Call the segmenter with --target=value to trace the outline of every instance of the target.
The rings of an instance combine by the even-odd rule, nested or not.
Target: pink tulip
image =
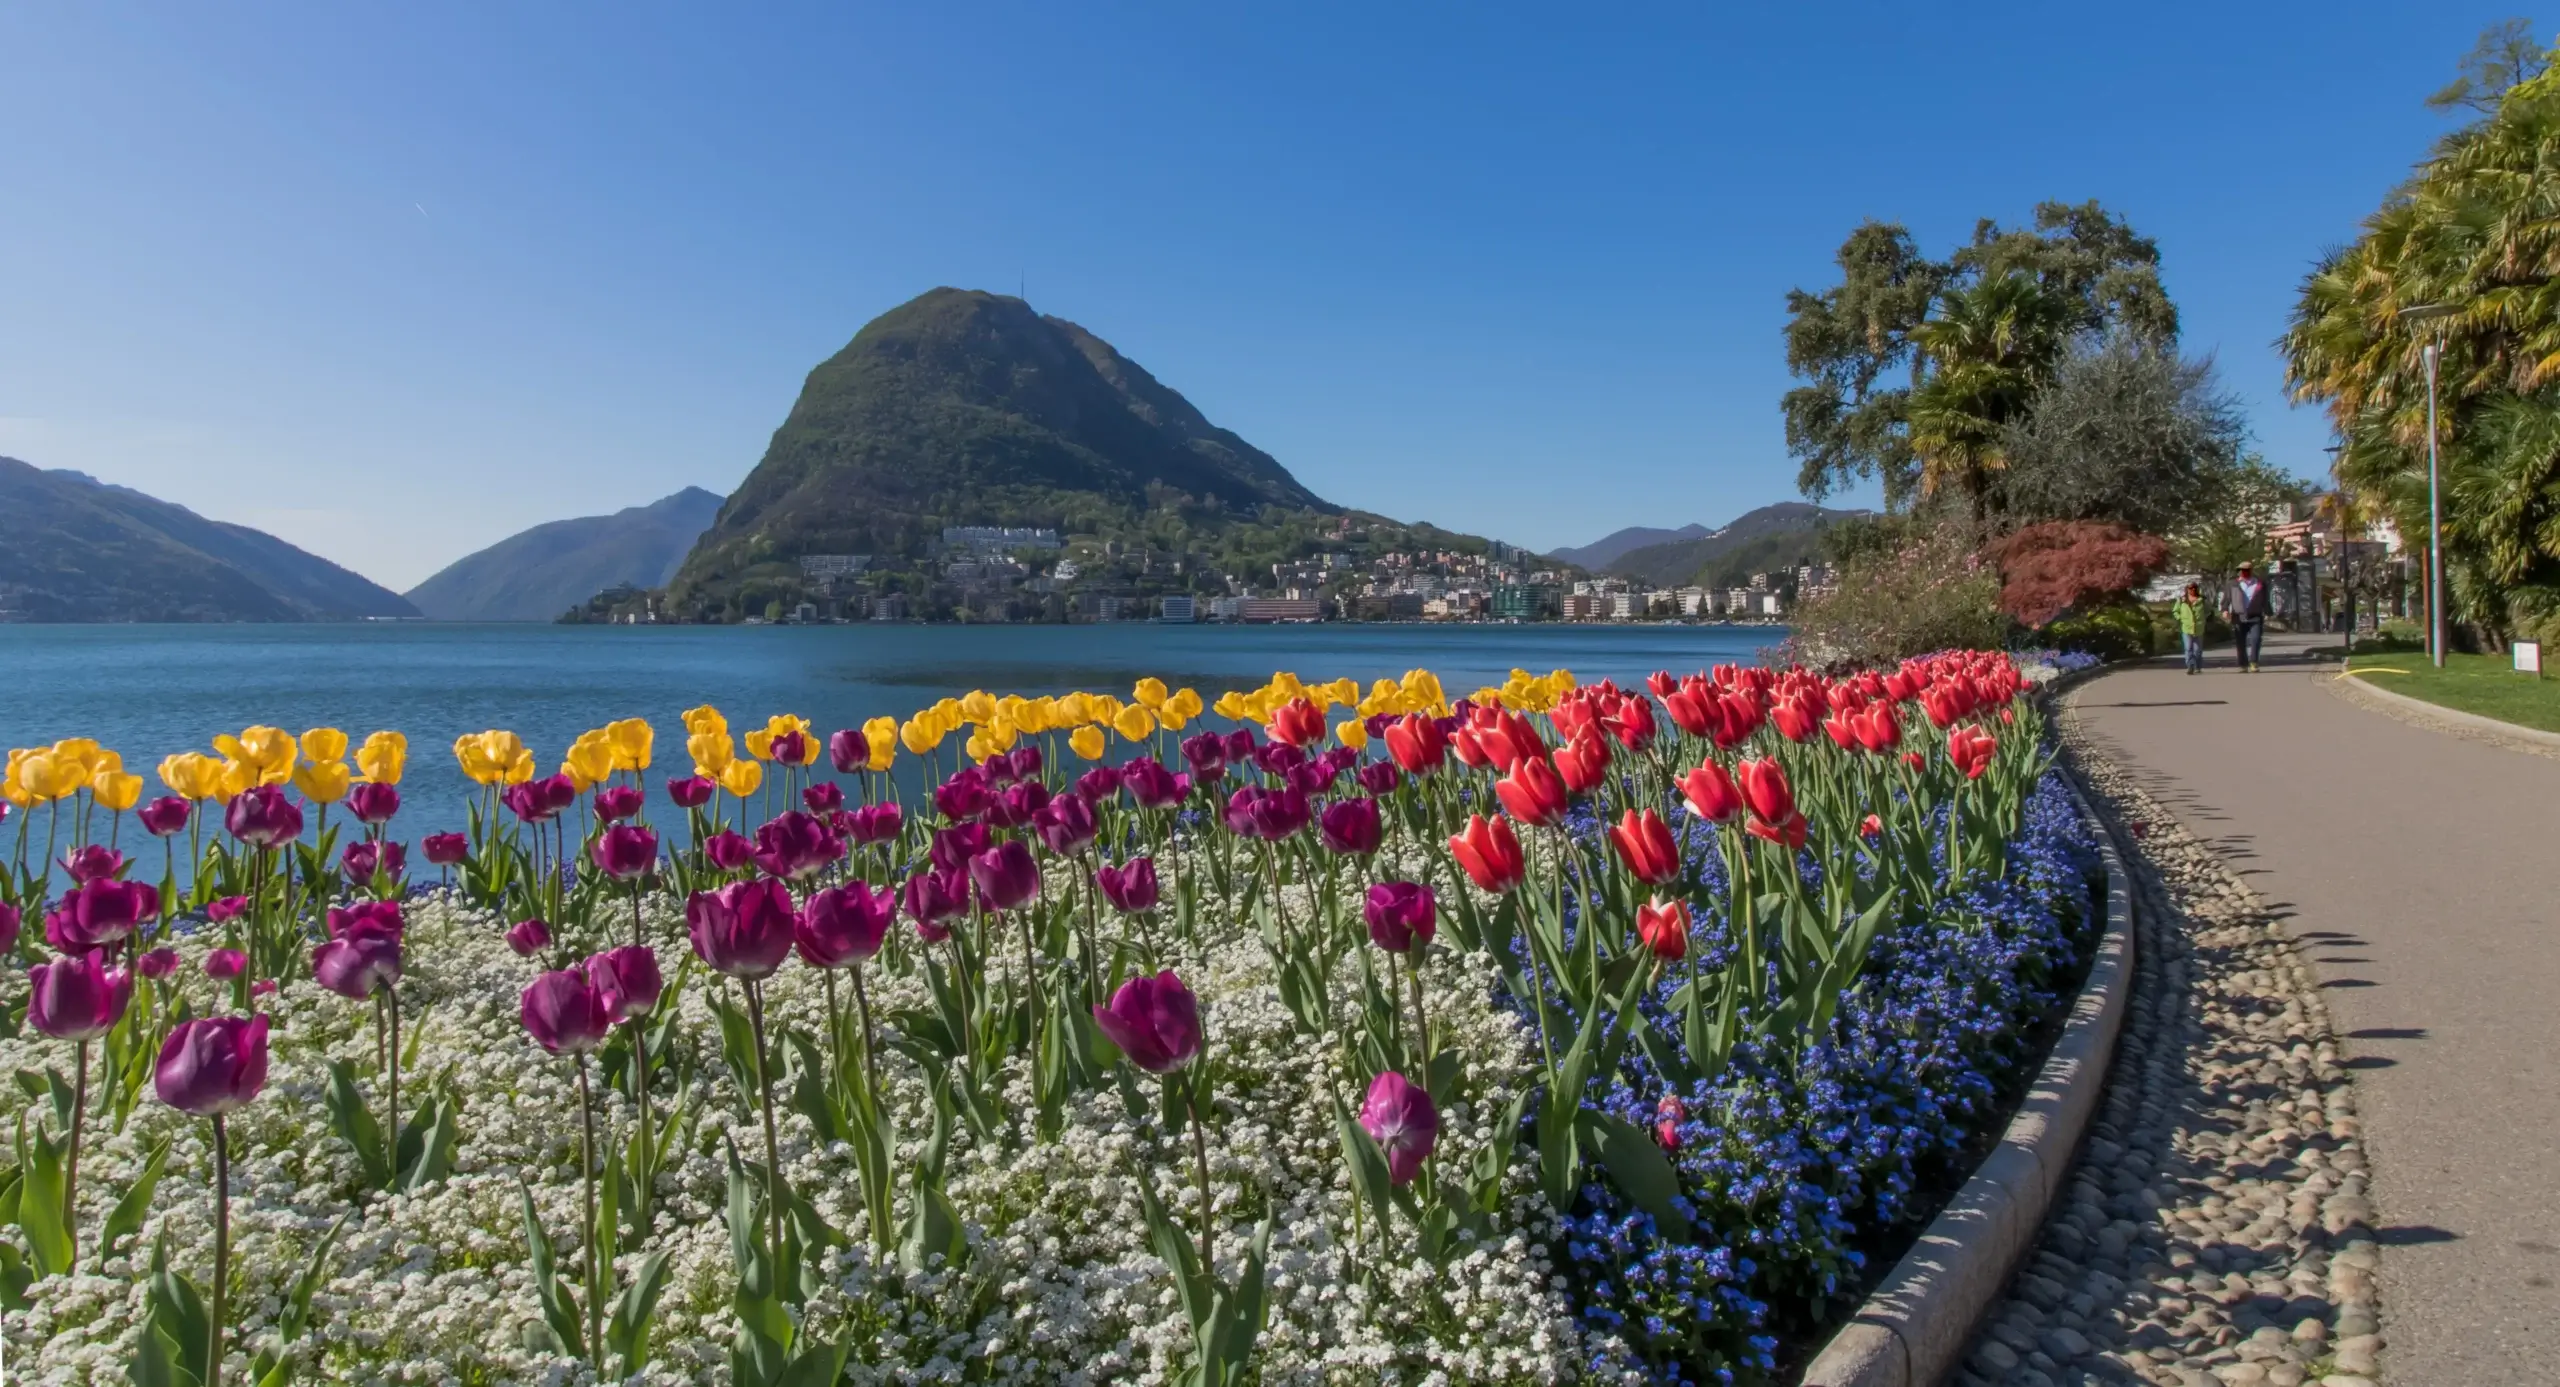
[[[1395,1071],[1378,1074],[1369,1089],[1358,1117],[1361,1126],[1379,1145],[1386,1157],[1391,1181],[1398,1186],[1408,1183],[1416,1176],[1434,1148],[1439,1128],[1439,1117],[1428,1093]]]

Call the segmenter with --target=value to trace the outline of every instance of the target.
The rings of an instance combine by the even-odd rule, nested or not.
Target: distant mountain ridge
[[[1675,529],[1665,529],[1641,526],[1624,528],[1589,544],[1550,551],[1546,557],[1578,567],[1598,571],[1626,553],[1653,545],[1702,538],[1712,533],[1705,525],[1694,523]]]
[[[721,510],[725,498],[699,487],[688,487],[655,502],[609,514],[554,521],[532,527],[452,563],[404,594],[428,618],[444,621],[549,621],[605,590],[622,584],[647,590],[664,586]]]
[[[0,459],[0,620],[64,622],[291,621],[414,618],[420,614],[406,599],[352,572],[254,528],[206,519],[187,508],[76,472],[43,470],[16,458]]]
[[[1600,572],[1664,587],[1727,586],[1754,573],[1794,567],[1820,558],[1822,530],[1839,521],[1871,514],[1866,510],[1826,508],[1803,502],[1781,502],[1754,509],[1722,527],[1694,534],[1626,549],[1599,565]]]

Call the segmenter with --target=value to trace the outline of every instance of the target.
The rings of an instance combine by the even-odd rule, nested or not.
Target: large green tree
[[[1889,507],[1908,508],[1951,480],[1978,512],[1997,503],[1988,479],[2002,461],[1998,431],[2014,420],[2073,336],[2117,330],[2173,340],[2178,316],[2158,276],[2158,247],[2095,202],[2039,204],[2028,228],[1978,222],[1971,242],[1939,261],[1921,254],[1906,227],[1871,221],[1853,230],[1836,255],[1842,281],[1827,290],[1789,292],[1788,368],[1807,383],[1788,392],[1782,403],[1789,450],[1800,462],[1799,487],[1813,499],[1865,479],[1881,483]]]

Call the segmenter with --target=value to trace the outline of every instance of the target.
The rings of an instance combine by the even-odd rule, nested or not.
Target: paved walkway
[[[2242,677],[2224,663],[2192,678],[2172,662],[2111,672],[2072,694],[2087,733],[2267,902],[2315,966],[2356,1081],[2378,1217],[2385,1370],[2395,1384],[2560,1384],[2560,965],[2560,761],[2470,741],[2376,714],[2317,686],[2336,669],[2307,662],[2301,638],[2269,638],[2265,673]]]

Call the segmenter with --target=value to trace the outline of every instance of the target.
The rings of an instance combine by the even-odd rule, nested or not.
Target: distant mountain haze
[[[650,504],[605,514],[539,524],[450,564],[409,591],[405,597],[430,619],[449,621],[550,621],[607,589],[622,585],[649,590],[664,586],[718,514],[725,499],[702,488],[690,487]]]
[[[1872,513],[1864,510],[1827,508],[1803,502],[1781,502],[1755,509],[1716,530],[1627,549],[1597,566],[1601,572],[1663,587],[1730,586],[1754,573],[1790,569],[1821,558],[1821,531],[1838,521]],[[1631,531],[1621,531],[1589,548],[1607,545]]]
[[[1646,527],[1627,527],[1590,544],[1551,551],[1548,556],[1560,562],[1597,571],[1627,552],[1653,545],[1705,537],[1712,532],[1705,525],[1693,523],[1675,530]]]
[[[41,469],[16,458],[0,460],[0,620],[71,622],[294,621],[416,617],[419,611],[403,597],[264,532],[199,516],[186,508],[76,472]]]

